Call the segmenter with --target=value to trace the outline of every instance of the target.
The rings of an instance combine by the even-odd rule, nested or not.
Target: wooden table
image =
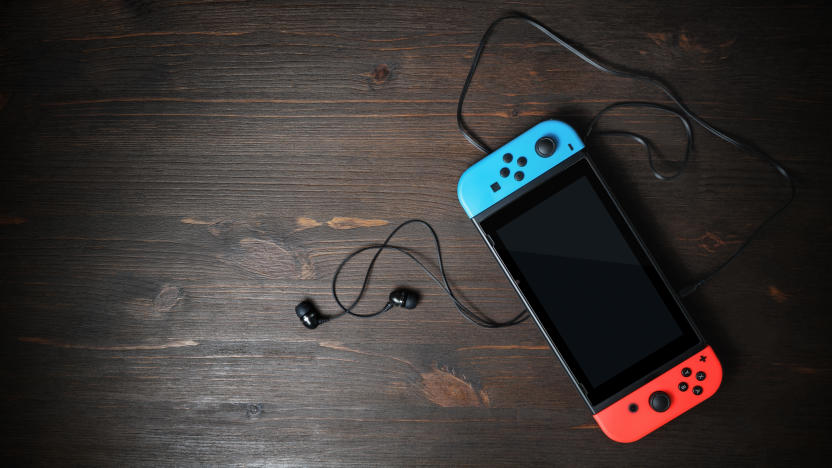
[[[828,462],[830,427],[830,279],[832,172],[829,156],[830,35],[820,3],[778,7],[670,6],[663,2],[457,3],[441,1],[420,4],[199,1],[5,2],[0,7],[0,305],[2,312],[4,460],[19,463],[104,465],[147,464],[430,465],[790,465]],[[308,296],[327,312],[337,311],[328,291],[334,268],[350,250],[381,240],[397,223],[416,216],[434,223],[442,239],[449,274],[463,295],[495,318],[508,318],[521,306],[456,201],[456,180],[462,171],[482,156],[457,133],[454,107],[477,41],[492,19],[518,7],[605,60],[662,76],[706,119],[772,153],[793,171],[800,193],[792,206],[759,235],[744,255],[685,302],[724,362],[726,377],[717,396],[639,443],[624,446],[605,439],[533,323],[498,331],[472,327],[413,265],[384,254],[362,311],[382,305],[392,287],[406,285],[423,291],[423,303],[412,312],[396,309],[374,320],[343,318],[313,331],[302,328],[292,308]],[[788,196],[771,168],[696,129],[696,152],[687,172],[674,183],[653,179],[639,146],[612,137],[588,142],[601,168],[673,283],[681,285],[708,272]],[[464,107],[471,127],[497,146],[545,118],[560,118],[582,129],[601,107],[618,100],[668,100],[643,85],[602,75],[527,27],[513,22],[496,31]],[[634,109],[605,118],[604,128],[643,132],[670,158],[677,158],[683,146],[683,131],[673,117]],[[432,259],[425,233],[413,229],[400,240]],[[360,270],[357,264],[344,279],[343,292],[355,294]]]

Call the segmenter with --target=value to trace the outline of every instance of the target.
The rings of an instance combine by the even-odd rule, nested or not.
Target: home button
[[[651,408],[655,411],[659,412],[663,412],[667,410],[670,406],[670,398],[666,393],[661,391],[657,391],[652,394],[649,399],[649,403]]]

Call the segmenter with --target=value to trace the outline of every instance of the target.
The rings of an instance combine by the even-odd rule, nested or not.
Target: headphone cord
[[[509,320],[502,322],[496,321],[473,309],[468,307],[458,299],[448,281],[444,266],[444,262],[441,250],[439,238],[432,226],[428,222],[418,219],[411,219],[400,224],[391,232],[382,244],[373,244],[358,249],[349,254],[338,266],[333,276],[331,288],[333,298],[342,311],[340,314],[328,318],[333,319],[348,314],[357,317],[365,318],[375,316],[387,311],[390,307],[386,306],[376,312],[364,314],[358,313],[353,310],[363,296],[368,286],[371,273],[381,253],[385,250],[391,250],[402,254],[417,264],[445,293],[452,301],[460,314],[473,324],[486,328],[500,328],[518,324],[526,320],[529,316],[528,312],[524,310]],[[390,244],[393,237],[404,227],[411,224],[421,224],[427,228],[433,240],[439,267],[439,275],[434,274],[430,269],[409,250],[403,247]],[[365,272],[363,282],[358,294],[349,306],[344,305],[337,294],[337,280],[344,266],[359,254],[369,250],[376,250]]]
[[[647,107],[661,110],[677,116],[685,128],[688,140],[684,157],[674,174],[668,175],[661,174],[654,166],[651,148],[652,144],[645,138],[632,132],[616,131],[597,132],[598,135],[623,136],[632,139],[641,145],[646,151],[650,168],[654,176],[661,180],[671,180],[681,175],[686,166],[693,148],[693,138],[689,119],[696,123],[708,132],[723,141],[768,163],[786,182],[790,190],[789,196],[785,203],[762,221],[746,238],[729,257],[702,278],[680,289],[679,294],[683,297],[688,296],[723,269],[741,254],[762,229],[766,226],[792,203],[796,196],[797,187],[789,172],[775,159],[752,144],[731,136],[713,126],[690,110],[670,88],[659,79],[651,76],[617,69],[593,58],[570,44],[546,26],[527,15],[515,12],[499,18],[492,22],[482,37],[476,50],[468,75],[462,88],[457,107],[457,122],[460,133],[475,147],[486,154],[493,152],[478,136],[468,128],[463,119],[463,103],[487,43],[496,26],[506,20],[519,20],[536,28],[552,40],[588,64],[600,71],[613,76],[646,82],[661,91],[678,107],[678,111],[669,107],[645,102],[619,102],[606,107],[596,114],[589,124],[585,133],[587,144],[598,121],[604,114],[613,109],[623,107]]]

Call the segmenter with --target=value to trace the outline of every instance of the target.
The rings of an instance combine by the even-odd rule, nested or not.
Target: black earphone
[[[392,291],[389,296],[388,309],[394,306],[401,307],[409,310],[415,308],[419,300],[419,296],[418,292],[402,288]]]
[[[319,325],[328,321],[330,319],[322,317],[320,313],[311,301],[307,300],[304,300],[295,307],[295,312],[305,327],[310,329],[314,329]]]
[[[335,315],[323,316],[309,300],[305,300],[297,305],[295,309],[297,315],[306,328],[313,329],[321,324],[347,314],[361,318],[373,317],[396,307],[414,309],[420,300],[420,294],[412,289],[398,288],[391,292],[387,304],[379,310],[371,313],[359,313],[354,310],[366,291],[371,273],[380,254],[387,250],[403,255],[418,265],[422,270],[451,300],[461,315],[476,325],[487,328],[500,328],[524,322],[529,316],[525,309],[507,321],[496,321],[478,311],[463,304],[457,297],[449,283],[445,272],[444,263],[438,236],[433,228],[428,222],[418,219],[411,219],[402,223],[394,229],[381,244],[373,244],[357,249],[344,258],[334,273],[331,286],[332,295],[341,312]],[[438,262],[439,275],[435,274],[426,264],[405,248],[389,244],[394,236],[407,225],[422,225],[427,229],[433,240]],[[343,303],[337,292],[337,280],[344,266],[362,252],[375,250],[365,272],[363,282],[356,298],[348,305]]]
[[[330,317],[323,317],[311,301],[305,299],[295,307],[295,312],[305,327],[312,329],[330,320]],[[392,291],[389,296],[389,301],[379,313],[387,311],[394,307],[402,307],[409,310],[417,306],[419,299],[419,294],[415,291],[403,288],[399,288]]]
[[[474,147],[487,154],[491,152],[490,148],[465,125],[462,114],[464,100],[488,40],[496,26],[503,21],[517,20],[532,26],[582,60],[602,72],[613,76],[646,82],[665,94],[678,109],[646,102],[620,102],[609,105],[596,114],[585,131],[585,139],[589,140],[601,116],[613,109],[627,107],[645,107],[660,110],[674,115],[679,118],[686,131],[687,143],[684,158],[677,163],[677,170],[671,174],[662,174],[655,168],[649,140],[632,132],[620,131],[595,132],[596,135],[621,136],[634,140],[645,149],[650,168],[656,178],[668,181],[679,176],[684,171],[693,148],[693,135],[690,121],[694,122],[719,139],[767,163],[783,178],[790,190],[788,199],[752,231],[729,257],[701,279],[682,288],[678,293],[683,297],[691,294],[740,255],[758,233],[791,204],[797,193],[796,184],[786,169],[775,159],[754,145],[727,134],[709,123],[690,110],[662,80],[651,76],[618,69],[606,64],[573,46],[550,29],[527,15],[515,12],[499,18],[490,24],[480,41],[459,97],[456,114],[459,131]],[[450,298],[461,315],[476,325],[488,328],[506,327],[521,323],[529,317],[528,311],[524,310],[509,320],[502,322],[495,321],[472,308],[467,307],[456,297],[446,277],[438,236],[430,224],[423,220],[412,219],[402,223],[391,232],[383,243],[371,245],[358,249],[347,256],[337,268],[332,281],[332,294],[342,313],[324,318],[309,300],[301,302],[295,309],[305,327],[312,329],[329,320],[348,314],[357,317],[371,317],[387,311],[396,306],[413,309],[418,302],[419,295],[415,291],[399,288],[390,293],[388,304],[377,312],[365,314],[357,313],[353,309],[361,299],[367,288],[371,271],[382,251],[391,250],[406,256],[416,263],[443,291]],[[438,260],[439,275],[434,274],[426,265],[405,248],[391,245],[390,241],[400,229],[412,223],[422,224],[428,229],[433,238]],[[348,307],[339,300],[336,288],[337,279],[344,265],[360,253],[369,250],[376,250],[367,268],[362,286],[357,296]]]

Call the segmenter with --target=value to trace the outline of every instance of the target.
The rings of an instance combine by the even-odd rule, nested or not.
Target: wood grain
[[[114,465],[680,465],[817,465],[827,461],[832,413],[825,391],[832,385],[829,301],[832,218],[828,140],[829,8],[817,3],[778,5],[671,5],[660,2],[390,2],[86,1],[3,2],[0,6],[0,298],[3,358],[3,458],[9,464]],[[521,306],[456,202],[458,175],[481,156],[457,133],[454,106],[477,42],[490,21],[510,9],[522,9],[605,60],[664,77],[702,117],[769,150],[794,172],[800,192],[793,206],[761,233],[743,256],[687,301],[689,309],[724,361],[726,377],[717,397],[635,445],[617,445],[604,437],[532,323],[499,331],[477,329],[459,317],[445,298],[414,266],[384,254],[363,307],[375,308],[395,285],[421,289],[424,302],[412,312],[392,311],[377,320],[342,319],[311,332],[299,325],[292,307],[306,296],[330,312],[329,282],[336,265],[353,249],[383,239],[394,225],[415,216],[431,221],[442,238],[448,272],[460,292],[494,317],[511,317]],[[671,280],[681,286],[717,265],[788,193],[771,168],[697,130],[695,156],[686,174],[671,184],[652,179],[640,147],[610,137],[588,142],[597,162]],[[582,129],[600,108],[616,100],[667,100],[640,84],[604,76],[518,23],[497,30],[465,103],[469,124],[492,146],[508,140],[543,118],[558,117]],[[626,110],[606,116],[602,127],[644,133],[672,160],[683,148],[683,131],[671,117],[647,110]],[[414,229],[401,238],[429,257],[430,240]],[[357,292],[360,267],[348,267],[340,290]]]

